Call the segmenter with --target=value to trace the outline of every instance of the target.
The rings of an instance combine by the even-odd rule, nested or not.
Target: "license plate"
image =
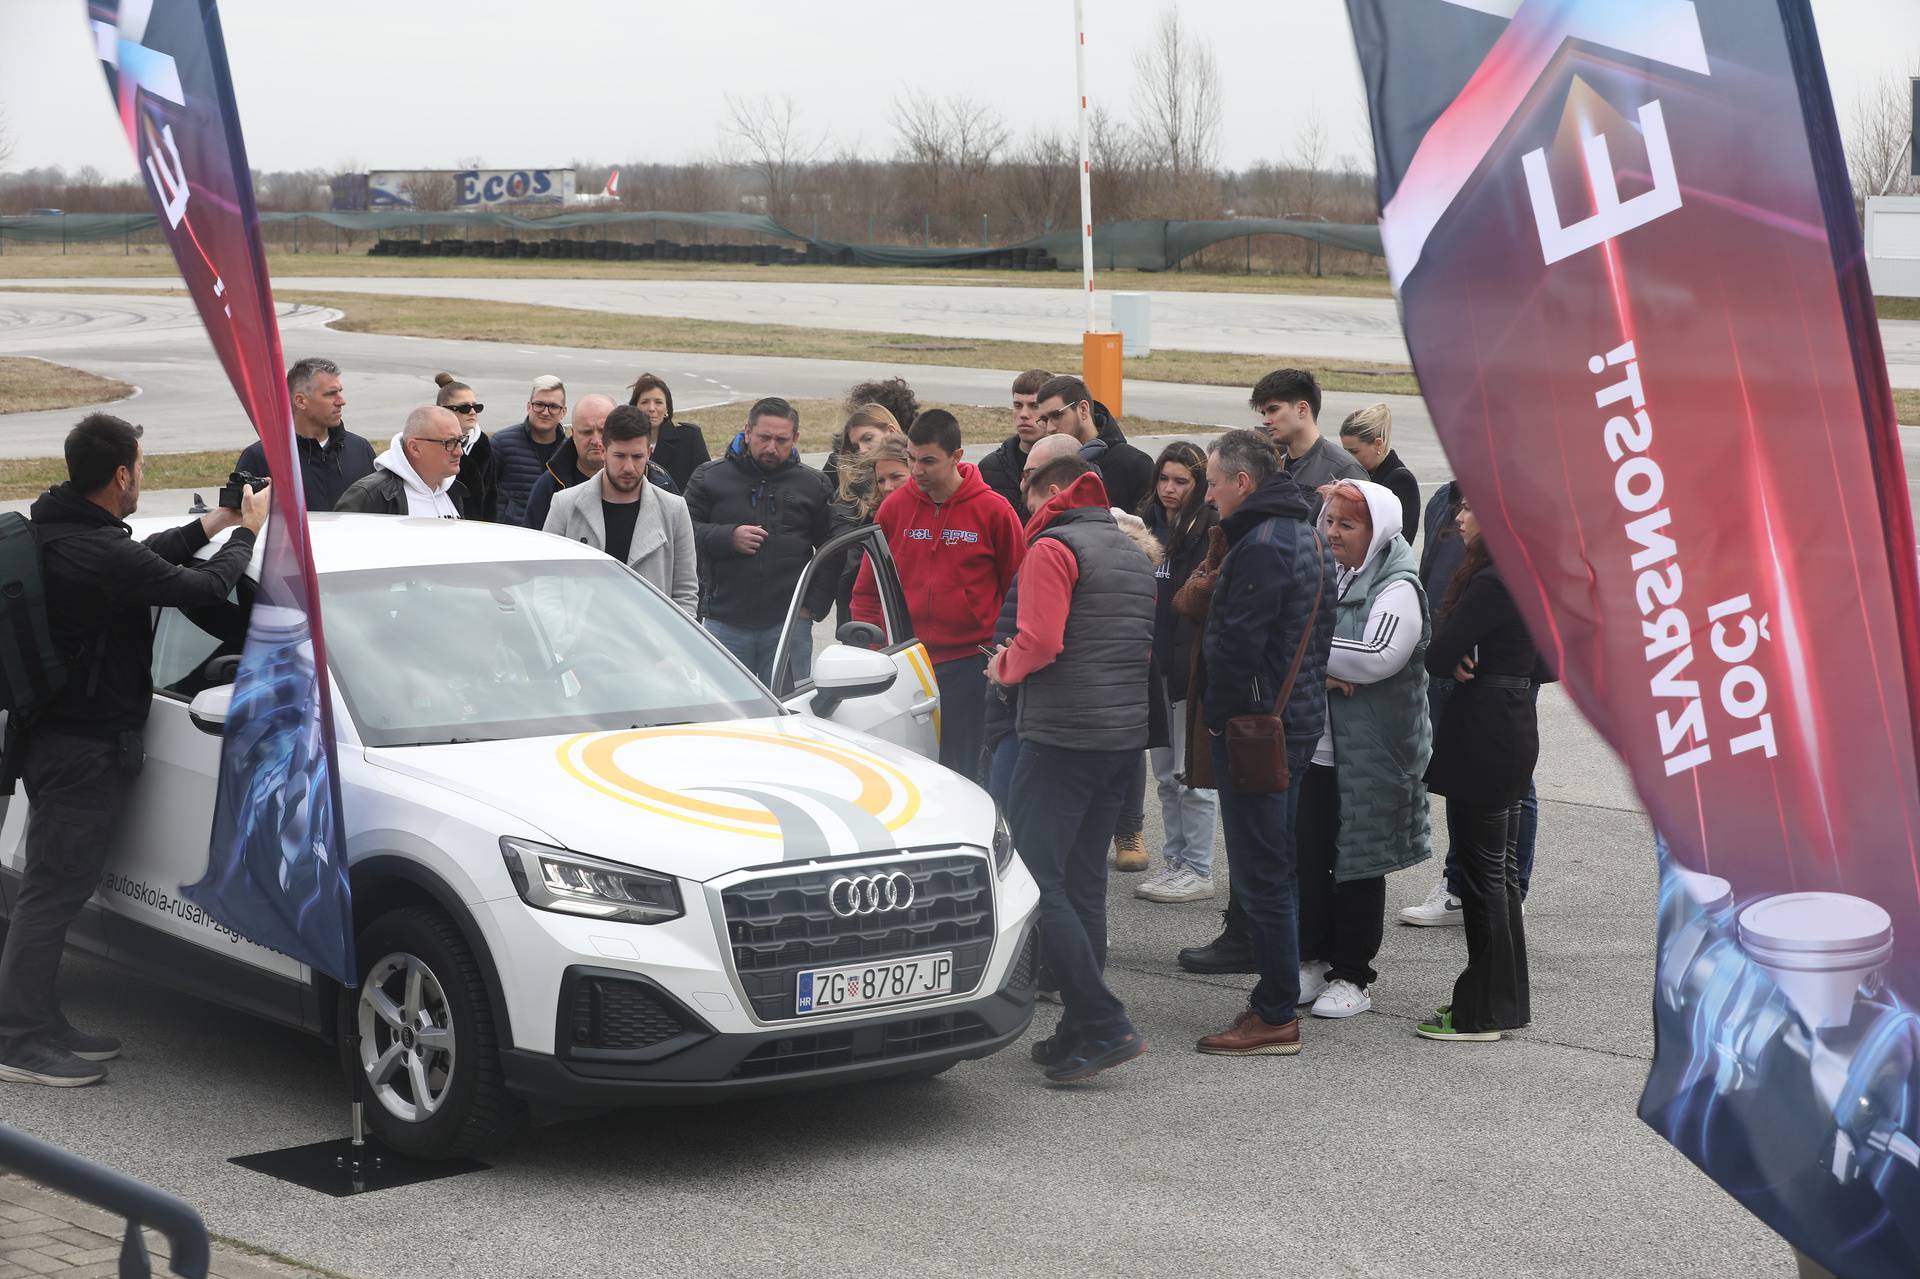
[[[873,1007],[949,993],[953,990],[953,957],[951,951],[897,960],[799,972],[796,991],[796,1015]]]

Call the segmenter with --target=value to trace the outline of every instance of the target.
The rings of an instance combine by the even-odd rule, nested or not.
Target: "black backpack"
[[[53,642],[49,628],[40,550],[44,544],[73,534],[38,535],[29,519],[16,512],[0,513],[0,709],[24,718],[46,705],[65,684],[71,670]]]

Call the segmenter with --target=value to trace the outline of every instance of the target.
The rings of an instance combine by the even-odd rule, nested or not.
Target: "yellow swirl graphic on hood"
[[[650,751],[665,773],[684,772],[686,756],[670,747],[715,739],[787,749],[839,766],[859,787],[849,802],[894,832],[912,820],[922,804],[919,790],[903,772],[874,755],[838,743],[760,729],[717,727],[673,727],[580,734],[563,743],[556,752],[560,765],[570,775],[602,794],[662,816],[729,833],[777,840],[783,837],[777,817],[765,809],[711,800],[635,775],[631,759],[624,767],[614,756],[637,743],[667,748],[661,753]],[[717,784],[732,779],[711,768],[700,780]]]

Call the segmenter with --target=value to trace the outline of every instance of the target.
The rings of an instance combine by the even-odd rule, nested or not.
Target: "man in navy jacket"
[[[1294,829],[1297,791],[1241,791],[1233,786],[1226,732],[1235,716],[1273,714],[1298,652],[1300,665],[1281,713],[1291,778],[1303,778],[1324,724],[1326,669],[1334,625],[1335,561],[1311,525],[1312,510],[1298,485],[1282,470],[1275,447],[1255,430],[1234,430],[1217,437],[1208,453],[1208,490],[1229,546],[1216,579],[1202,643],[1202,718],[1210,740],[1235,901],[1244,913],[1258,981],[1246,1010],[1226,1030],[1199,1041],[1200,1052],[1221,1055],[1286,1055],[1299,1051],[1299,957]]]
[[[309,512],[329,512],[350,486],[373,471],[375,454],[370,443],[342,425],[345,400],[339,367],[331,361],[311,356],[294,364],[287,372],[304,498]],[[257,440],[241,452],[234,469],[266,479],[269,470],[263,444]]]

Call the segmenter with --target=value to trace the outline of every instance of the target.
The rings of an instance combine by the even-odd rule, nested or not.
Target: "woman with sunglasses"
[[[468,496],[466,518],[485,522],[497,522],[500,493],[500,463],[490,438],[479,429],[479,419],[484,407],[471,387],[444,371],[434,375],[437,388],[436,405],[450,410],[459,418],[463,433],[463,454],[457,478]]]

